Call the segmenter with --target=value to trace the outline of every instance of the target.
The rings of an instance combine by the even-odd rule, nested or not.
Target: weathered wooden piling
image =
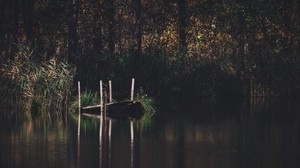
[[[99,129],[100,133],[99,132],[100,136],[100,141],[102,139],[102,135],[103,125],[103,91],[102,80],[100,80],[100,131]]]
[[[110,79],[109,82],[109,103],[112,103],[112,83]]]
[[[135,80],[136,79],[132,78],[131,91],[131,101],[133,101],[134,97],[134,86]]]
[[[109,82],[109,103],[112,103],[112,83],[110,79]],[[112,127],[112,119],[109,119],[109,137],[111,137]]]
[[[100,113],[102,114],[100,114],[102,117],[103,107],[103,91],[102,80],[100,80]]]
[[[78,109],[78,137],[80,135],[80,131],[81,119],[81,96],[80,85],[80,81],[78,81],[78,104],[79,108]]]

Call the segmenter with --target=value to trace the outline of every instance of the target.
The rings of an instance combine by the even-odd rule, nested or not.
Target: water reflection
[[[80,152],[81,154],[80,147],[80,133],[77,137],[77,163],[76,167],[79,168],[80,166]]]
[[[87,167],[114,168],[118,167],[127,168],[137,167],[146,168],[174,168],[178,167],[192,168],[197,167],[216,168],[220,167],[224,168],[257,167],[270,167],[274,168],[285,167],[300,167],[299,157],[300,153],[300,106],[299,101],[292,101],[274,100],[270,101],[262,100],[257,100],[247,103],[237,103],[182,105],[178,104],[174,106],[165,104],[153,119],[152,123],[145,127],[140,121],[114,120],[110,125],[108,120],[83,120],[81,127],[81,135],[77,137],[77,122],[70,122],[66,124],[55,124],[45,123],[40,120],[32,121],[9,121],[0,117],[0,167]],[[133,129],[135,134],[130,134]]]
[[[0,139],[1,152],[0,153],[1,159],[1,163],[0,167],[58,167],[63,166],[68,164],[67,160],[69,147],[67,142],[68,136],[67,131],[65,125],[57,123],[53,124],[49,123],[45,123],[46,121],[37,120],[15,121],[10,122],[6,120],[1,120]]]
[[[292,102],[269,102],[267,101],[260,104],[255,103],[235,105],[228,104],[201,106],[194,108],[185,107],[173,109],[160,116],[158,123],[161,130],[149,133],[141,138],[142,151],[149,150],[150,152],[141,154],[141,167],[151,167],[144,163],[154,162],[153,167],[282,167],[283,164],[293,167],[299,166],[299,161],[293,158],[300,153],[299,134],[300,130],[299,122],[300,116],[298,112],[300,105]],[[158,150],[163,153],[157,153]],[[159,141],[156,137],[160,137]]]
[[[111,119],[106,120],[102,118],[100,118],[99,139],[99,166],[100,168],[104,167],[111,168],[113,163],[112,158],[112,134],[113,130],[112,126],[113,120]],[[138,166],[137,161],[137,157],[136,153],[137,147],[136,143],[138,142],[138,136],[135,136],[134,129],[134,122],[132,119],[130,122],[130,136],[131,138],[129,142],[130,142],[130,150],[128,150],[128,155],[126,156],[130,156],[130,167],[133,168],[137,168]],[[104,130],[104,135],[103,132],[103,128]],[[107,127],[107,125],[108,126],[108,130]],[[117,138],[119,137],[114,137]],[[107,124],[108,121],[108,125]]]
[[[103,118],[101,115],[100,119],[100,123],[99,134],[99,166],[100,168],[103,167],[104,167],[103,161],[104,163],[103,149],[104,151],[103,146],[103,138],[102,140],[103,134]]]
[[[108,168],[115,167],[116,159],[115,161],[112,155],[116,153],[113,149],[112,143],[113,139],[119,140],[118,135],[113,136],[114,132],[113,123],[114,119],[104,119],[104,117],[100,117],[99,122],[99,140],[98,142],[99,148],[98,155],[99,153],[98,163],[100,168]],[[128,134],[131,138],[121,142],[123,148],[123,143],[128,144],[128,149],[125,154],[126,160],[130,161],[130,163],[122,166],[134,168],[138,167],[137,161],[138,155],[136,155],[137,146],[139,136],[133,131],[137,130],[135,126],[136,121],[132,120],[120,120],[122,121],[115,120],[116,124],[121,124],[123,128],[125,123],[129,125],[128,130],[129,130]],[[85,132],[77,136],[77,163],[76,167],[89,167],[89,165],[93,165],[95,167],[99,167],[90,163],[85,159],[91,159],[86,157],[92,155],[86,152],[90,152],[83,146],[87,144],[86,138],[90,138],[89,132]],[[116,131],[118,134],[119,132],[117,129]],[[118,147],[115,148],[118,150]],[[89,139],[89,141],[93,139]],[[118,157],[118,161],[120,160]]]

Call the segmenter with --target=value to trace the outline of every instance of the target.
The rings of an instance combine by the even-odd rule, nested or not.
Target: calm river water
[[[77,137],[77,122],[71,118],[65,123],[60,124],[42,120],[22,121],[0,117],[0,168],[36,168],[58,167],[69,168],[77,167],[88,168],[125,168],[129,167],[140,168],[248,168],[300,168],[300,101],[276,100],[258,100],[247,103],[214,103],[206,104],[198,103],[182,104],[163,103],[151,121],[135,121],[134,126],[134,139],[131,141],[130,122],[125,120],[114,120],[112,124],[111,137],[108,136],[108,120],[106,125],[101,139],[99,135],[100,121],[83,118],[81,126],[81,134]]]

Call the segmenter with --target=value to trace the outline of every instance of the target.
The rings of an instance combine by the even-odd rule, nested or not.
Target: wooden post
[[[100,143],[102,138],[103,122],[103,117],[104,116],[100,115],[100,134],[99,132],[100,136]]]
[[[112,84],[110,79],[109,82],[109,102],[112,103]]]
[[[112,83],[110,79],[109,82],[109,103],[112,103]],[[109,137],[111,137],[112,127],[112,119],[109,119]]]
[[[78,137],[80,135],[80,131],[81,119],[81,96],[80,85],[80,81],[78,81]]]
[[[103,91],[102,80],[100,80],[100,116],[102,116],[103,108]]]
[[[80,133],[81,117],[81,94],[80,85],[80,81],[78,81],[78,134],[77,141],[78,139],[77,144],[77,165],[80,165],[79,159],[80,157]]]
[[[133,101],[134,95],[134,84],[135,80],[136,79],[132,78],[131,91],[131,101]]]
[[[103,125],[103,93],[102,80],[100,80],[100,134],[99,132],[100,136],[99,139],[100,137],[100,143],[102,140],[102,133],[103,127],[102,129]]]

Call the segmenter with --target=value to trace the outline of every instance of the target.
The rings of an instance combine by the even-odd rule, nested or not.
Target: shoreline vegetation
[[[20,112],[25,116],[29,118],[36,116],[51,117],[63,118],[66,114],[66,108],[68,105],[71,94],[72,85],[75,72],[67,63],[55,55],[50,57],[46,53],[42,56],[33,49],[20,45],[15,45],[17,51],[13,54],[12,58],[1,65],[1,92],[6,96],[11,97],[10,102],[4,103],[8,106],[20,106]],[[17,103],[13,101],[15,99]]]
[[[61,118],[68,114],[70,99],[76,91],[75,83],[82,80],[82,88],[91,88],[92,93],[97,91],[99,80],[113,80],[117,99],[125,97],[124,88],[130,88],[129,84],[123,82],[133,77],[139,80],[136,86],[142,86],[150,97],[162,97],[184,99],[196,97],[200,99],[212,101],[228,99],[234,100],[264,97],[300,97],[300,16],[299,1],[295,0],[281,1],[255,0],[246,2],[241,0],[218,1],[194,0],[167,0],[163,1],[149,0],[134,0],[129,2],[124,0],[84,1],[74,0],[72,5],[68,0],[52,0],[45,3],[41,1],[11,1],[5,0],[0,2],[0,90],[4,99],[0,100],[2,105],[13,109],[17,103],[23,107],[15,113],[23,113],[29,117],[37,115],[50,116]]]

